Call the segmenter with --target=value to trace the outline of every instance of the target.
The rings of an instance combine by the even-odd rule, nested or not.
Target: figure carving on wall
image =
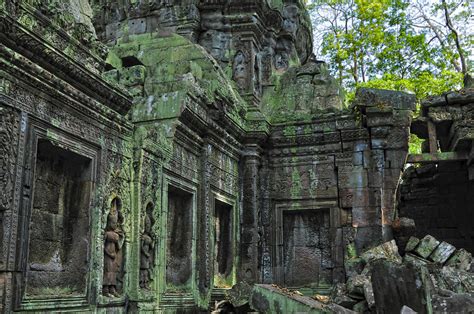
[[[147,210],[144,221],[144,231],[141,236],[140,257],[140,287],[149,291],[152,274],[154,258],[154,245],[155,243],[152,232],[152,227],[153,223],[150,212],[152,208],[151,204],[147,206]]]
[[[272,69],[273,62],[273,58],[275,54],[274,47],[276,44],[274,40],[270,39],[266,39],[265,41],[265,45],[261,53],[261,84],[265,85],[269,83],[270,77],[271,77],[273,68]]]
[[[247,76],[246,70],[247,62],[245,54],[241,51],[238,51],[235,56],[234,58],[233,67],[233,78],[237,84],[240,90],[241,89],[245,89],[246,84]]]
[[[124,233],[120,226],[121,220],[120,208],[121,206],[120,199],[114,198],[111,204],[110,212],[107,217],[107,223],[104,236],[104,265],[103,288],[103,295],[109,297],[117,297],[120,295],[117,289],[117,275],[121,272],[123,260],[123,254]]]

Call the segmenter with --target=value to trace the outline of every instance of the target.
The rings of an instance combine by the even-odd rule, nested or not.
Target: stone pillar
[[[395,199],[396,191],[408,151],[409,129],[412,114],[415,109],[415,96],[400,92],[362,88],[357,91],[355,105],[360,110],[363,127],[367,128],[369,136],[368,145],[363,151],[361,166],[355,166],[352,175],[352,186],[354,190],[353,205],[353,225],[356,229],[355,244],[359,253],[366,249],[392,239],[392,224],[395,214]]]
[[[201,154],[201,168],[202,166],[200,192],[201,196],[199,200],[198,218],[199,222],[198,237],[197,241],[198,245],[197,270],[199,280],[198,285],[201,296],[206,300],[211,288],[211,272],[212,262],[210,252],[210,232],[211,210],[211,188],[210,184],[211,172],[211,166],[209,161],[211,149],[211,145],[208,141],[208,139],[204,139]]]
[[[272,258],[272,234],[273,229],[271,207],[270,184],[270,173],[268,159],[264,158],[261,161],[261,167],[259,173],[259,188],[260,222],[261,229],[259,230],[261,238],[260,239],[260,260],[262,279],[262,283],[273,283]]]
[[[250,283],[260,282],[258,247],[259,243],[258,222],[259,217],[258,213],[259,209],[259,199],[258,190],[260,158],[257,145],[248,145],[245,149],[243,160],[243,188],[241,226],[240,251],[241,264],[238,276],[240,280],[244,280]]]

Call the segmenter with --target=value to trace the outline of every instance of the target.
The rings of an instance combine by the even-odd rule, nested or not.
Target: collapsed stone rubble
[[[407,313],[408,308],[419,313],[444,312],[470,312],[474,310],[474,273],[471,268],[472,262],[472,254],[463,249],[457,249],[449,243],[439,241],[431,235],[427,235],[421,239],[411,236],[404,249],[405,253],[403,258],[399,253],[395,240],[390,241],[369,250],[354,258],[346,263],[347,271],[350,275],[346,283],[339,283],[332,292],[330,301],[358,312],[397,313],[403,312]]]

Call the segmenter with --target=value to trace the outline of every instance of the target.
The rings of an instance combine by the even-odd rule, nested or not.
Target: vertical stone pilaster
[[[199,206],[198,211],[198,220],[199,226],[197,244],[198,242],[197,251],[198,284],[200,294],[203,299],[207,299],[208,296],[211,290],[212,280],[211,276],[212,268],[210,241],[210,232],[211,210],[212,206],[211,201],[211,188],[210,183],[211,175],[210,154],[211,144],[205,138],[201,152],[201,160],[202,170],[201,175],[200,198],[198,201]]]
[[[239,280],[244,280],[250,283],[260,282],[259,261],[259,235],[258,231],[259,223],[259,189],[258,185],[259,181],[259,177],[258,173],[260,164],[260,157],[257,145],[248,145],[245,149],[243,160],[243,201],[241,223],[241,235],[240,252],[241,262],[239,274],[238,273]]]

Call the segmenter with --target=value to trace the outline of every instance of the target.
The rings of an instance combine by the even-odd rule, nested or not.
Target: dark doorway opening
[[[168,194],[168,216],[167,251],[166,274],[166,279],[168,286],[171,286],[184,288],[190,279],[192,274],[192,254],[193,232],[193,203],[193,198],[192,194],[169,185]]]
[[[227,287],[226,280],[232,272],[233,260],[232,222],[233,224],[232,215],[232,206],[216,199],[214,206],[215,210],[214,211],[215,232],[214,236],[215,250],[215,269],[217,277],[215,281],[215,287]]]

